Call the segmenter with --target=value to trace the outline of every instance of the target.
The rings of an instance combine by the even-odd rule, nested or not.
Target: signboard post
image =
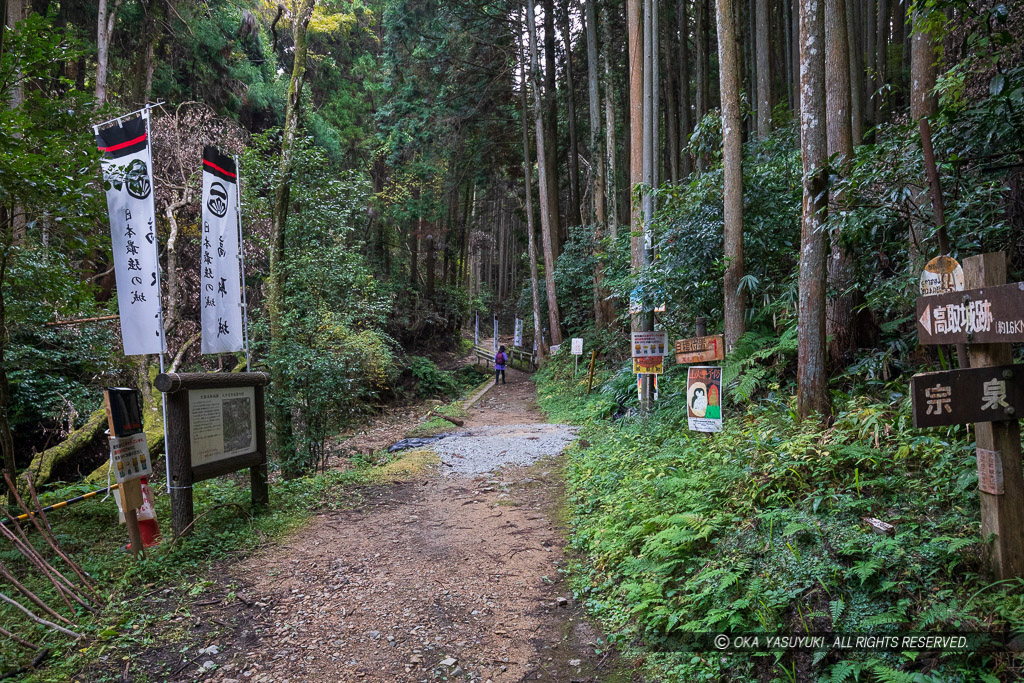
[[[170,462],[172,521],[175,536],[182,534],[194,520],[192,487],[194,483],[246,468],[250,469],[251,494],[254,507],[268,504],[266,426],[264,402],[264,386],[269,383],[269,375],[261,372],[242,373],[166,373],[158,375],[154,384],[167,397],[167,421],[168,425],[167,454]]]
[[[920,297],[917,302],[919,344],[970,343],[970,369],[915,375],[911,383],[915,426],[926,427],[975,422],[982,537],[995,536],[989,556],[994,575],[1000,579],[1024,576],[1024,476],[1022,470],[1019,417],[1024,405],[1024,366],[1013,366],[1010,342],[1024,340],[1024,283],[1006,285],[1006,256],[1001,252],[969,257],[964,263],[966,291]]]
[[[571,338],[571,352],[574,357],[575,364],[574,369],[574,377],[578,370],[578,361],[583,352],[583,338]]]

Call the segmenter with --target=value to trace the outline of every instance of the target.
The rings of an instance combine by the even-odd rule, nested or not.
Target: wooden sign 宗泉
[[[917,322],[918,340],[921,345],[972,343],[1007,343],[1024,341],[1024,282],[921,297],[917,299]]]
[[[677,340],[674,345],[677,364],[683,364],[712,362],[724,359],[724,335],[714,335]]]
[[[982,422],[992,422],[1016,419],[1024,407],[1024,365],[998,366],[916,374],[911,380],[911,390],[913,405],[913,425],[918,428],[933,427]]]

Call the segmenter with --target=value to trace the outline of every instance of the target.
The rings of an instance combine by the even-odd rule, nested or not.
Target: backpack
[[[507,363],[508,357],[507,353],[499,352],[495,355],[495,359],[494,361],[496,365],[504,365]]]

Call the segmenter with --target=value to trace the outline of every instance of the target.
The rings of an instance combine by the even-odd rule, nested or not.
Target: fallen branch
[[[424,418],[424,421],[428,421],[432,416],[440,418],[449,422],[457,426],[464,426],[464,421],[459,419],[450,417],[440,413],[438,413],[431,409]]]
[[[0,635],[6,636],[22,646],[35,651],[39,650],[40,647],[12,633],[1,627],[0,628]]]
[[[36,615],[19,603],[0,591],[0,599],[10,604],[18,609],[35,622],[51,628],[76,639],[82,638],[81,634],[44,619]]]
[[[30,665],[22,667],[16,670],[0,674],[0,680],[12,678],[36,669],[50,654],[50,649],[43,649],[33,660]],[[38,649],[38,648],[33,645],[34,649]]]

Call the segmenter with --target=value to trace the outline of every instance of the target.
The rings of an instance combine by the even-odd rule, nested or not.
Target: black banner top
[[[116,125],[100,130],[96,136],[98,149],[104,153],[104,157],[108,159],[114,159],[126,156],[144,150],[147,144],[147,129],[145,117],[138,116],[120,125]]]
[[[225,181],[235,183],[237,178],[237,168],[233,159],[220,152],[218,149],[212,146],[205,146],[203,152],[203,170]]]

